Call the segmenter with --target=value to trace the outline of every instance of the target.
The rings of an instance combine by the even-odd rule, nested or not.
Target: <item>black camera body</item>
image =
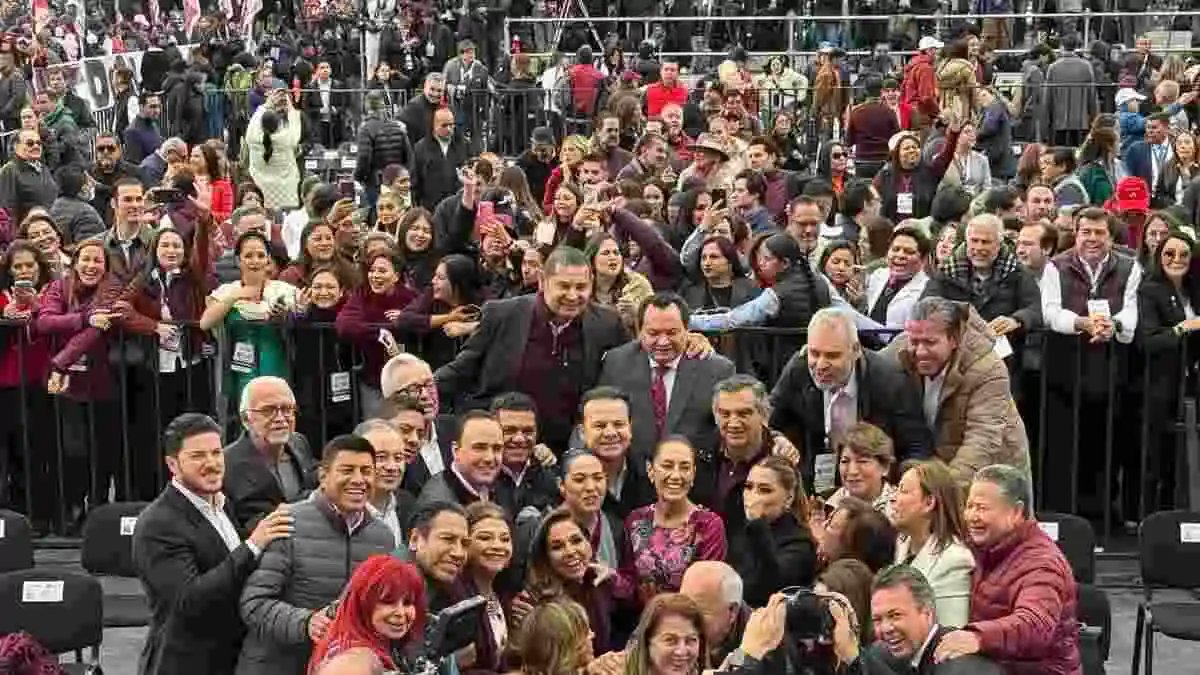
[[[834,625],[834,621],[828,607],[828,601],[809,589],[797,589],[787,594],[786,605],[786,634],[794,640],[812,640],[828,642],[832,640]]]
[[[478,630],[485,616],[487,602],[483,596],[477,595],[461,601],[431,616],[418,655],[410,661],[410,666],[402,672],[389,673],[386,675],[438,675],[442,659],[474,643]],[[397,662],[405,661],[402,657]]]

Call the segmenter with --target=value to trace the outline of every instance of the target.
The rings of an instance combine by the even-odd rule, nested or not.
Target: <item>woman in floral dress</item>
[[[644,605],[657,594],[679,591],[684,572],[691,563],[702,560],[725,560],[726,540],[723,522],[718,514],[692,502],[688,496],[695,480],[696,468],[696,452],[686,438],[674,437],[659,442],[648,474],[658,495],[655,503],[635,510],[627,518],[625,524],[625,553],[622,567],[615,578],[613,591],[616,598]]]

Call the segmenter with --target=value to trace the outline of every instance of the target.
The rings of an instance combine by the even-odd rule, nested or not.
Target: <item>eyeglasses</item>
[[[1169,260],[1186,260],[1190,258],[1190,254],[1186,251],[1167,250],[1162,253],[1162,257]]]
[[[846,157],[845,153],[839,152],[834,152],[830,154],[831,159],[843,159]]]
[[[419,398],[422,393],[434,390],[436,386],[433,380],[424,382],[414,383],[397,390],[396,393],[409,397]]]
[[[269,418],[279,417],[290,418],[295,416],[297,408],[294,404],[282,404],[278,405],[272,405],[249,409],[250,412]]]
[[[22,144],[26,147],[31,147],[29,148],[37,147],[41,147],[42,144],[40,140],[32,139],[22,141]]]
[[[118,147],[115,145],[97,145],[96,148],[97,152],[108,152],[115,151]]]

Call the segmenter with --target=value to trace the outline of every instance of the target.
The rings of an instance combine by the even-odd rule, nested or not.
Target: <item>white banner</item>
[[[51,72],[60,71],[65,74],[68,86],[95,111],[112,107],[115,103],[114,71],[122,67],[132,72],[134,81],[140,83],[142,61],[146,52],[139,51],[115,54],[108,56],[86,58],[80,61],[36,69],[34,75],[35,91],[43,91],[47,86],[47,78]],[[185,63],[191,61],[191,45],[177,47]]]

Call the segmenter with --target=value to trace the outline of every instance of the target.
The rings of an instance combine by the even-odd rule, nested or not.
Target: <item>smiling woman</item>
[[[349,581],[342,601],[324,639],[315,646],[307,672],[315,672],[326,661],[347,650],[369,648],[381,661],[385,669],[405,672],[403,651],[415,636],[422,636],[426,617],[424,584],[415,566],[387,555],[373,555],[361,564]]]

